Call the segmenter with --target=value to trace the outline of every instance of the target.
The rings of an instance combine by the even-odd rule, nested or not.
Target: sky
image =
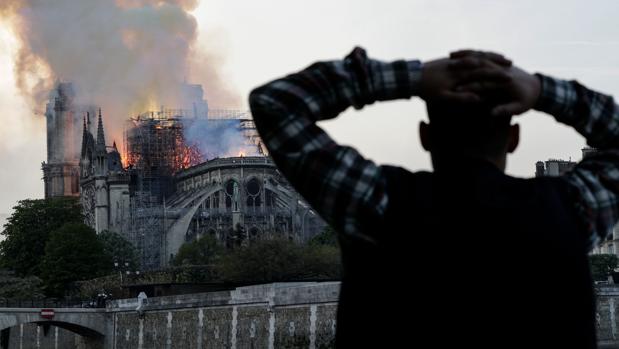
[[[372,58],[385,60],[406,59],[428,60],[445,56],[451,51],[463,48],[490,50],[502,53],[526,70],[579,81],[592,88],[610,94],[619,93],[619,27],[615,24],[619,15],[619,2],[608,0],[576,1],[426,0],[341,0],[337,1],[317,0],[303,2],[286,0],[239,1],[203,0],[192,12],[198,23],[198,50],[219,57],[216,69],[227,89],[236,95],[236,105],[212,105],[216,107],[247,108],[247,97],[252,88],[273,79],[300,69],[318,60],[340,59],[356,46],[363,46]],[[16,87],[14,69],[17,41],[8,25],[0,20],[0,190],[0,213],[8,213],[19,199],[43,197],[41,162],[46,160],[44,117],[36,114]],[[348,110],[337,119],[321,123],[333,137],[342,143],[357,147],[364,155],[379,163],[399,165],[414,171],[431,169],[429,156],[419,145],[418,125],[426,116],[423,102],[414,98],[410,100],[376,104],[359,111]],[[552,158],[579,160],[584,139],[571,129],[555,122],[552,117],[536,112],[529,112],[514,119],[521,127],[521,145],[508,160],[506,173],[527,178],[533,175],[536,161]],[[211,85],[206,91],[206,97],[218,95]],[[189,72],[190,82],[207,84],[207,81],[196,81]],[[194,64],[199,71],[200,56],[196,56]]]

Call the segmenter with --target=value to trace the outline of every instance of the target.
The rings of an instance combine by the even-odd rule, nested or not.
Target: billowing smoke
[[[18,88],[32,100],[34,109],[41,111],[44,107],[49,92],[57,81],[73,81],[78,104],[102,106],[109,141],[121,138],[123,121],[128,117],[147,110],[158,110],[162,104],[173,108],[180,97],[181,85],[185,80],[204,84],[209,88],[219,83],[216,72],[217,56],[207,54],[207,58],[196,71],[208,77],[210,81],[200,81],[201,77],[193,75],[189,63],[194,52],[197,33],[197,22],[189,12],[197,6],[199,0],[25,0],[0,1],[0,16],[11,23],[21,45],[15,66]]]
[[[189,121],[185,125],[185,131],[184,133],[186,144],[197,147],[205,160],[209,160],[220,157],[245,156],[257,156],[261,155],[258,146],[252,142],[250,137],[246,134],[238,120],[202,120],[198,122]]]

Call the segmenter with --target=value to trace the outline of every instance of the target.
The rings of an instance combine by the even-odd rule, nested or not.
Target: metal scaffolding
[[[186,144],[183,132],[183,123],[176,119],[153,119],[130,119],[130,127],[125,133],[125,153],[127,165],[131,168],[136,170],[137,175],[136,182],[138,191],[145,191],[160,200],[165,196],[170,194],[173,189],[171,181],[174,173],[178,171],[198,164],[204,161],[197,147]]]
[[[164,221],[164,206],[146,192],[135,192],[130,201],[131,217],[131,221],[128,239],[138,251],[138,257],[143,270],[152,270],[160,267],[161,259],[161,250],[165,232]]]
[[[251,114],[247,111],[231,109],[210,109],[199,112],[197,110],[185,109],[168,109],[163,107],[157,111],[151,111],[142,113],[136,116],[133,120],[148,120],[152,119],[157,120],[165,120],[182,118],[187,119],[192,119],[229,120],[251,120]]]

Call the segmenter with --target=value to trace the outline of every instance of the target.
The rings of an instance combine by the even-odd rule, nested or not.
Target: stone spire
[[[105,139],[103,127],[101,111],[101,108],[99,108],[98,124],[97,135],[97,139],[96,141],[97,147],[101,147],[105,150]]]
[[[88,111],[85,116],[83,118],[83,130],[82,141],[81,156],[83,157],[84,155],[87,144],[86,145],[88,135],[87,132],[88,132],[87,127],[87,122],[86,120],[88,116]]]

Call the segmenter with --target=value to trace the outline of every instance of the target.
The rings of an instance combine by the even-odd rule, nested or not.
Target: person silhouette
[[[413,343],[425,343],[422,347],[529,348],[596,348],[593,294],[587,252],[609,233],[617,220],[619,113],[611,98],[587,89],[576,82],[526,73],[500,54],[468,50],[455,52],[449,57],[423,63],[417,60],[381,61],[370,59],[362,48],[355,48],[345,59],[312,64],[308,68],[253,89],[248,99],[256,126],[278,169],[337,232],[342,254],[343,273],[337,319],[336,343],[340,347],[409,347]],[[351,106],[360,109],[375,102],[416,97],[426,100],[429,123],[420,123],[419,135],[423,147],[430,152],[434,172],[411,172],[399,167],[375,164],[353,148],[337,144],[316,122],[333,118]],[[521,133],[511,117],[534,108],[552,115],[560,122],[575,127],[599,152],[578,164],[575,169],[561,177],[517,178],[504,174],[507,155],[517,148]],[[386,118],[377,122],[377,137],[381,136],[380,123],[388,122]]]

